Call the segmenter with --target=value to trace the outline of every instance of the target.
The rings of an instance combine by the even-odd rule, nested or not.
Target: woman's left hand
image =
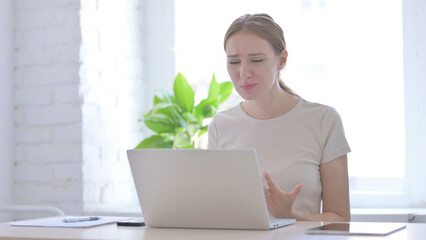
[[[298,184],[291,192],[287,193],[280,189],[275,183],[271,177],[268,172],[264,171],[263,174],[266,180],[268,187],[264,187],[266,201],[269,212],[276,218],[296,218],[295,213],[293,210],[293,205],[295,201],[303,186],[303,183]]]

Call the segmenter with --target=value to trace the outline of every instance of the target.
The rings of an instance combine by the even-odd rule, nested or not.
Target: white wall
[[[0,134],[0,205],[9,203],[12,199],[11,194],[12,174],[11,174],[13,159],[13,143],[14,139],[13,132],[14,127],[13,118],[13,37],[13,0],[2,0],[0,3],[0,70]],[[0,222],[7,218],[6,216],[0,213]]]
[[[39,0],[28,1],[22,0],[14,0],[14,82],[15,149],[13,177],[13,204],[48,205],[58,207],[68,214],[79,214],[82,210],[82,149],[81,144],[82,140],[81,103],[79,95],[79,52],[81,40],[79,11],[80,7],[80,0],[43,1]]]
[[[78,214],[92,212],[140,211],[126,156],[126,150],[134,147],[142,140],[141,131],[142,124],[138,120],[142,115],[142,109],[146,104],[146,93],[152,93],[152,87],[145,82],[144,63],[147,59],[143,53],[148,49],[155,55],[161,52],[173,77],[162,77],[165,72],[161,68],[151,72],[153,77],[160,79],[153,84],[160,88],[164,82],[173,83],[174,60],[169,31],[167,36],[157,29],[173,28],[173,8],[167,8],[167,20],[162,19],[163,7],[174,1],[168,0],[147,4],[151,10],[147,12],[144,0],[111,1],[107,0],[57,0],[53,1],[35,0],[15,0],[13,10],[15,17],[14,34],[9,33],[15,47],[14,76],[14,94],[15,138],[13,176],[13,204],[50,205],[58,207],[68,214]],[[150,12],[149,24],[155,23],[157,27],[145,33],[145,15]],[[153,42],[146,44],[143,37],[153,34],[165,44]],[[162,63],[162,56],[155,61]]]
[[[135,146],[141,140],[139,119],[142,115],[143,93],[146,88],[143,84],[143,0],[112,1],[106,0],[57,0],[53,1],[35,0],[16,0],[14,5],[15,21],[15,82],[15,134],[14,197],[13,202],[19,204],[27,204],[52,205],[60,208],[67,214],[78,214],[96,211],[100,212],[123,211],[132,207],[139,208],[126,156],[126,150]]]

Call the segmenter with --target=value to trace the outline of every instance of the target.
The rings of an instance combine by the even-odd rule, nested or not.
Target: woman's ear
[[[282,70],[286,64],[288,55],[288,52],[285,50],[283,50],[280,55],[279,60],[279,70]]]

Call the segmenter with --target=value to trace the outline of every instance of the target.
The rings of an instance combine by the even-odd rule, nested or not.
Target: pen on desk
[[[95,221],[101,219],[98,217],[84,217],[80,218],[69,218],[63,219],[63,222],[68,223],[82,222],[87,221]]]

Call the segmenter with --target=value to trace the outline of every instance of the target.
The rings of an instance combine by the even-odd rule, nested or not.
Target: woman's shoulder
[[[230,108],[219,112],[215,114],[215,115],[210,121],[208,125],[209,125],[209,129],[214,128],[224,129],[228,129],[230,126],[231,128],[236,125],[235,124],[237,121],[238,123],[240,118],[241,120],[241,113],[238,111],[242,111],[240,106],[241,105],[237,105],[235,106]]]
[[[341,117],[335,108],[331,106],[319,103],[313,102],[308,101],[304,99],[300,99],[298,105],[298,115],[302,118],[307,119],[305,120],[312,119],[310,120],[317,119],[319,120],[324,119],[337,119]]]
[[[214,117],[214,119],[229,119],[240,118],[242,114],[242,110],[240,104],[238,104],[234,106],[222,111],[218,112]]]
[[[331,106],[319,103],[307,101],[307,100],[301,98],[299,101],[299,109],[300,111],[313,112],[319,113],[334,112],[338,113],[337,112],[335,108]]]

